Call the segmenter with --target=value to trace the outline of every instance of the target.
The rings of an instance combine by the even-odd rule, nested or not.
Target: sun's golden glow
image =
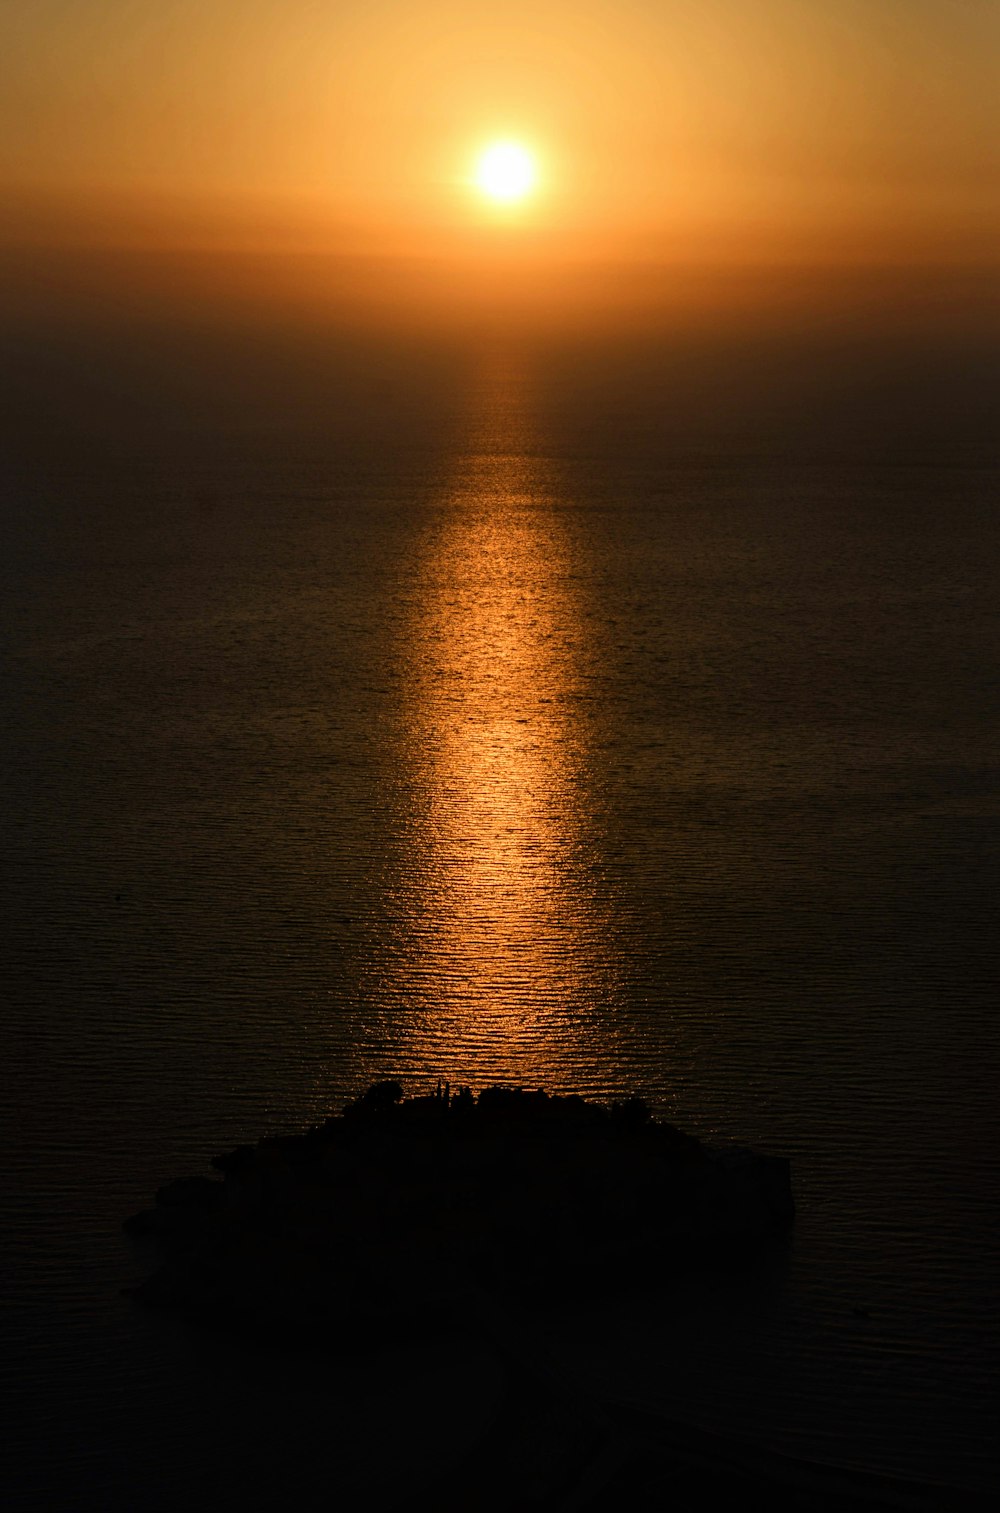
[[[452,470],[412,563],[413,617],[400,667],[413,824],[399,833],[409,859],[392,895],[399,933],[371,957],[379,1003],[389,1006],[385,1029],[407,1060],[430,1076],[456,1068],[472,1082],[526,1084],[552,1076],[565,1045],[587,1033],[612,1060],[619,960],[594,870],[587,810],[581,803],[587,750],[578,704],[588,673],[578,657],[588,607],[574,578],[573,537],[566,533],[563,474],[548,458],[532,413],[533,367],[513,351],[483,350],[478,375],[470,371],[465,435],[458,440]]]
[[[500,141],[490,145],[479,156],[475,174],[475,183],[482,193],[496,202],[513,203],[522,199],[532,191],[537,181],[537,168],[532,154],[521,144],[511,141]]]

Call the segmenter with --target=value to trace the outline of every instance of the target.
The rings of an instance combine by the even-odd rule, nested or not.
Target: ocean
[[[1000,520],[990,451],[948,379],[846,356],[800,371],[793,348],[740,357],[738,384],[718,353],[540,351],[513,341],[414,353],[386,342],[253,346],[169,332],[109,354],[80,345],[21,347],[3,501],[3,802],[5,1269],[12,1302],[1,1371],[19,1507],[275,1506],[275,1484],[300,1507],[323,1466],[331,1497],[393,1506],[458,1471],[510,1383],[477,1330],[341,1363],[262,1357],[143,1312],[122,1294],[152,1263],[119,1227],[162,1183],[242,1141],[320,1121],[377,1077],[397,1076],[408,1091],[503,1082],[607,1099],[634,1093],[691,1134],[790,1156],[799,1213],[789,1243],[736,1277],[673,1280],[660,1291],[540,1306],[521,1321],[539,1357],[598,1395],[818,1461],[976,1491],[997,1485],[998,898],[1000,894]]]

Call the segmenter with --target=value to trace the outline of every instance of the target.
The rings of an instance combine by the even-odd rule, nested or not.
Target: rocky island
[[[542,1301],[574,1290],[587,1294],[634,1281],[645,1286],[688,1266],[732,1264],[755,1252],[766,1236],[787,1225],[794,1214],[788,1161],[738,1148],[714,1149],[660,1121],[637,1098],[607,1107],[574,1096],[492,1087],[478,1095],[441,1085],[431,1095],[406,1098],[397,1082],[381,1082],[326,1122],[303,1133],[272,1137],[213,1158],[219,1176],[177,1179],[158,1190],[154,1207],[125,1221],[128,1233],[154,1241],[161,1265],[134,1293],[141,1302],[281,1342],[340,1342],[437,1326],[484,1294]]]

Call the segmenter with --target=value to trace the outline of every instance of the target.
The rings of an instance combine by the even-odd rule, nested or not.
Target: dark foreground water
[[[372,1078],[528,1083],[604,1097],[634,1091],[687,1130],[791,1155],[800,1210],[791,1247],[736,1281],[673,1283],[665,1293],[549,1309],[524,1321],[538,1357],[595,1389],[795,1454],[975,1489],[996,1483],[997,898],[1000,893],[1000,535],[995,484],[977,456],[943,464],[858,441],[831,458],[815,443],[781,457],[731,427],[725,449],[695,433],[679,446],[668,384],[640,371],[616,408],[569,364],[547,368],[500,347],[413,378],[383,359],[345,361],[299,426],[198,416],[198,403],[132,414],[128,438],[56,415],[51,449],[30,438],[4,489],[2,585],[5,625],[3,812],[5,983],[2,1119],[12,1309],[1,1371],[18,1492],[34,1507],[273,1506],[328,1477],[329,1501],[397,1503],[455,1473],[512,1383],[478,1330],[339,1366],[263,1360],[141,1313],[117,1291],[149,1268],[118,1230],[158,1184],[241,1140],[319,1120]]]

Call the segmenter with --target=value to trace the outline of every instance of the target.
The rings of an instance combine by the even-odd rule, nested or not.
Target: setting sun
[[[497,142],[484,149],[478,160],[475,176],[475,184],[488,197],[498,202],[511,203],[522,199],[534,188],[537,176],[535,161],[527,149],[515,142]]]

